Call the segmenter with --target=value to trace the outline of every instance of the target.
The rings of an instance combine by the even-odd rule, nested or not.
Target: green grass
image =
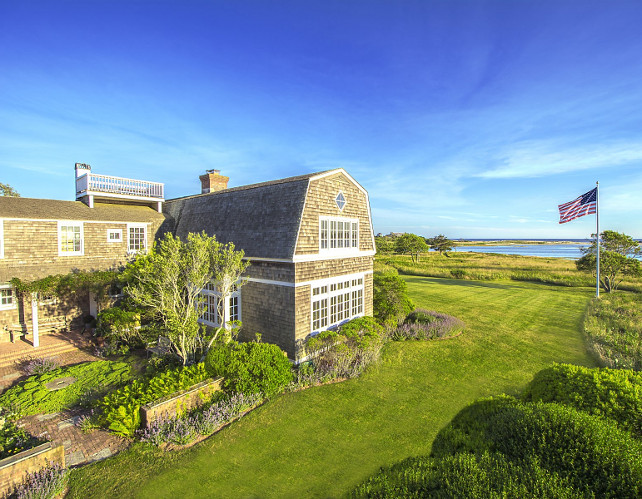
[[[113,458],[78,470],[71,477],[69,497],[338,497],[344,495],[384,465],[390,465],[407,457],[429,453],[434,436],[465,406],[480,397],[501,393],[518,394],[537,371],[556,361],[590,366],[595,365],[586,350],[581,330],[582,318],[592,293],[592,289],[557,287],[524,282],[504,281],[482,282],[406,276],[410,294],[417,306],[454,315],[467,323],[462,336],[444,341],[389,343],[384,349],[381,360],[358,379],[278,396],[212,437],[189,449],[167,453],[140,444]]]

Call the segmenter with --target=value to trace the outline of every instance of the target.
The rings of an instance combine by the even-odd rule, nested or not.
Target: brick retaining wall
[[[0,461],[0,495],[3,497],[9,494],[19,485],[24,481],[26,473],[32,473],[45,467],[49,464],[59,463],[64,469],[65,465],[64,446],[58,446],[54,447],[51,442],[47,442],[34,448],[23,451],[13,456],[8,457]]]

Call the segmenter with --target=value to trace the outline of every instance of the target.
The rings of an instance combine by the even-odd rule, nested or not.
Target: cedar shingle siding
[[[263,341],[277,343],[294,360],[304,354],[302,346],[312,330],[311,316],[312,289],[316,281],[332,279],[338,276],[363,276],[364,314],[372,314],[372,276],[374,244],[367,193],[343,169],[338,169],[165,201],[162,215],[147,207],[96,203],[94,209],[77,202],[0,197],[0,219],[4,219],[5,258],[0,260],[0,284],[14,277],[31,280],[76,269],[105,269],[119,266],[127,261],[127,223],[145,223],[148,227],[148,248],[154,239],[169,231],[182,238],[191,232],[205,232],[223,242],[233,242],[252,263],[246,274],[249,280],[241,289],[242,339],[252,339],[256,333],[261,333]],[[319,252],[319,216],[347,218],[359,221],[359,245],[346,253]],[[57,220],[83,221],[85,248],[83,256],[58,256]],[[107,243],[107,228],[122,229],[123,242]],[[17,313],[0,311],[0,324],[18,320]],[[335,199],[340,191],[347,201],[342,211],[338,208]]]

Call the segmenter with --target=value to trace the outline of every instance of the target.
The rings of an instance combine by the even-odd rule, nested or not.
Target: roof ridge
[[[234,192],[264,187],[298,181],[307,180],[318,175],[326,174],[330,172],[343,170],[341,167],[332,169],[294,176],[268,181],[234,187],[206,193],[188,195],[170,199],[166,199],[165,203],[182,200],[219,194],[230,192]]]

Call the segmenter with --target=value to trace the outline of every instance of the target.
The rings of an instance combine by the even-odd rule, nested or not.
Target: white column
[[[94,293],[90,292],[89,295],[89,314],[93,316],[95,319],[97,316],[97,303],[96,298]]]
[[[162,213],[162,203],[163,202],[159,201],[157,203],[157,209],[158,213]]]
[[[39,347],[39,340],[38,317],[38,293],[32,293],[32,316],[33,338],[33,344],[34,348]]]

